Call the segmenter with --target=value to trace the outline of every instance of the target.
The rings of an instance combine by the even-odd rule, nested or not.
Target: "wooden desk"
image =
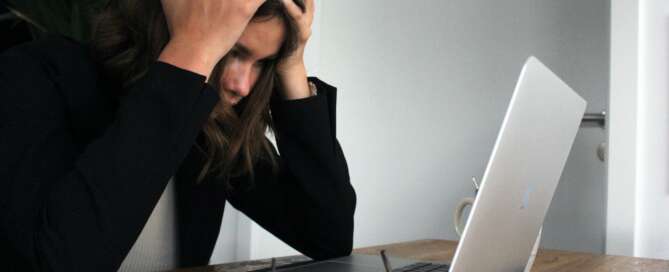
[[[646,271],[650,272],[669,271],[669,261],[618,256],[601,255],[553,250],[540,250],[535,261],[532,271],[621,271]],[[451,261],[458,242],[442,240],[420,240],[408,242],[356,249],[353,253],[362,254],[370,254],[377,255],[381,249],[385,249],[390,256],[427,261]],[[216,265],[204,267],[176,270],[180,272],[217,272],[221,271],[234,272],[251,271],[269,267],[270,260],[258,260],[254,261]],[[276,258],[279,265],[296,261],[307,260],[302,256]]]
[[[535,260],[532,271],[604,271],[662,271],[664,272],[669,271],[669,261],[618,256],[602,255],[554,250],[544,250],[540,249]],[[355,252],[361,254],[377,254],[382,249],[386,249],[387,253],[391,255],[405,258],[429,261],[451,261],[457,246],[457,242],[441,240],[421,240],[410,242],[400,243],[381,246],[356,249]]]

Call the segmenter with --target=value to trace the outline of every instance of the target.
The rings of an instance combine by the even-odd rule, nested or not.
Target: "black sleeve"
[[[8,248],[36,271],[116,271],[139,234],[168,182],[191,147],[197,135],[219,98],[215,91],[204,82],[204,77],[162,62],[153,63],[147,74],[138,81],[121,100],[114,120],[99,137],[74,156],[72,150],[75,146],[70,132],[66,107],[55,81],[47,72],[51,68],[33,54],[24,50],[13,50],[0,56],[0,204],[0,234],[8,244],[0,247]]]
[[[347,165],[341,148],[336,138],[335,123],[336,89],[312,77],[318,89],[318,95],[300,100],[285,101],[275,100],[272,107],[277,143],[280,155],[278,173],[274,175],[268,164],[260,164],[255,171],[254,185],[248,189],[233,193],[227,197],[231,204],[280,239],[302,253],[314,259],[326,259],[350,254],[353,242],[353,220],[356,202],[355,192],[350,183]],[[250,181],[246,180],[236,180],[233,184]]]

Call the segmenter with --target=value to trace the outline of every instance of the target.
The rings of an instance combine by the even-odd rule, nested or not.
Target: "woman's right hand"
[[[265,0],[161,0],[170,34],[170,40],[159,56],[159,60],[203,75],[208,78],[215,65],[234,45],[240,37],[256,11]]]

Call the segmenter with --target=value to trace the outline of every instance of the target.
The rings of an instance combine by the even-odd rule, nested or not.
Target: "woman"
[[[133,268],[132,260],[137,252],[147,255],[173,252],[172,256],[162,256],[158,269],[207,265],[217,237],[226,200],[276,236],[304,254],[316,259],[347,255],[351,251],[355,197],[342,151],[335,136],[335,89],[315,78],[307,79],[303,59],[314,10],[313,0],[162,0],[113,0],[97,18],[93,41],[90,47],[57,37],[16,47],[5,52],[0,59],[0,244],[0,263],[8,268],[0,270],[107,271]],[[139,237],[160,201],[171,198],[164,190],[169,184],[174,187],[176,207],[166,208],[176,221],[174,241],[161,241],[170,246],[141,253],[148,246]],[[264,135],[268,127],[274,127],[280,158]]]

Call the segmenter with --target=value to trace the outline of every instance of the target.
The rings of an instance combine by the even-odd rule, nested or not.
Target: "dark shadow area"
[[[0,1],[0,35],[3,39],[0,39],[0,52],[4,51],[9,48],[15,45],[32,40],[32,36],[30,30],[28,26],[24,21],[17,17],[12,14],[6,7],[4,2]]]

